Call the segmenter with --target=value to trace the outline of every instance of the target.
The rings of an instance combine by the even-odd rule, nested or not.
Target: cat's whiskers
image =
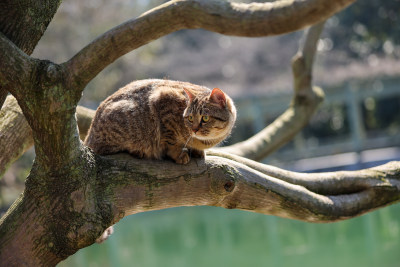
[[[182,151],[180,155],[181,157],[185,150],[190,150],[188,149],[187,149],[187,145],[192,139],[193,141],[193,137],[190,135],[183,147],[182,150]]]
[[[190,141],[194,138],[190,135],[188,139],[184,145],[183,149],[185,149],[187,145],[189,142]]]

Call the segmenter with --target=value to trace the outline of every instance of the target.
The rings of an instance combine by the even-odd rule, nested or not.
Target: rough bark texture
[[[30,55],[33,51],[56,12],[61,1],[57,0],[56,1],[50,0],[4,0],[0,2],[0,31],[11,41],[18,47],[27,54]]]
[[[0,84],[0,111],[6,99],[8,93],[5,89],[4,90],[1,86]]]
[[[29,55],[31,54],[42,36],[57,10],[61,0],[54,1],[46,0],[35,1],[23,0],[5,0],[0,2],[0,32],[4,34],[5,36],[25,53]],[[7,91],[2,84],[4,81],[0,80],[0,110],[7,95]]]
[[[6,100],[3,108],[0,112],[0,179],[10,165],[24,154],[29,148],[33,146],[33,142],[32,131],[21,110],[16,100],[13,96],[9,95]],[[76,114],[79,130],[80,139],[84,140],[94,115],[95,111],[78,105]]]
[[[4,107],[0,112],[0,178],[11,163],[12,163],[16,160],[29,148],[33,145],[32,132],[23,115],[21,110],[18,105],[17,101],[10,95],[5,102]]]
[[[112,183],[109,194],[106,198],[111,198],[113,221],[119,221],[121,214],[126,215],[151,210],[180,206],[206,205],[247,210],[310,222],[332,222],[360,215],[374,209],[400,200],[400,176],[399,162],[393,162],[378,167],[357,172],[347,171],[335,173],[326,173],[306,174],[291,172],[228,154],[220,154],[219,157],[209,156],[204,160],[198,160],[183,168],[172,163],[134,160],[124,155],[102,158],[110,164],[101,171],[105,184]],[[120,169],[119,176],[114,182],[107,178],[115,168]],[[377,194],[383,198],[376,198]]]
[[[82,248],[92,244],[105,229],[127,215],[152,210],[178,206],[209,205],[242,209],[312,222],[325,222],[346,219],[400,201],[400,162],[394,162],[371,169],[354,172],[327,173],[311,175],[289,172],[219,151],[214,151],[203,160],[194,160],[187,166],[178,165],[168,161],[151,161],[134,159],[124,154],[105,157],[95,155],[80,142],[77,128],[76,107],[84,87],[97,73],[121,55],[169,32],[185,28],[202,28],[226,34],[257,36],[277,34],[295,30],[325,19],[353,1],[330,1],[326,0],[286,1],[258,4],[237,4],[215,1],[181,1],[169,2],[115,28],[101,36],[66,63],[59,65],[46,61],[29,58],[21,49],[28,49],[18,42],[38,31],[37,25],[46,26],[59,2],[31,1],[3,2],[1,7],[11,8],[15,17],[5,21],[12,31],[0,24],[0,49],[5,55],[0,62],[0,82],[16,99],[31,129],[36,153],[35,162],[27,179],[25,191],[0,220],[0,264],[7,266],[53,266]],[[42,18],[36,22],[23,26],[16,20],[36,17]],[[22,4],[26,4],[28,12],[18,11]],[[3,115],[9,119],[12,108]],[[13,33],[23,29],[28,33]]]

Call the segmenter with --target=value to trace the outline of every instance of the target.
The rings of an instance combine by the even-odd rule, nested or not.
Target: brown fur
[[[181,164],[186,164],[190,159],[189,155],[197,157],[205,155],[203,150],[216,145],[224,140],[230,133],[236,118],[236,110],[232,101],[228,96],[218,89],[211,90],[205,87],[183,82],[166,80],[153,80],[134,81],[120,89],[101,103],[97,110],[85,141],[86,145],[93,149],[96,154],[112,154],[125,151],[139,158],[160,159],[166,156]]]

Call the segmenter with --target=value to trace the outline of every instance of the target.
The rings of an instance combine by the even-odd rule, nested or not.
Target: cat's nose
[[[194,133],[198,133],[196,132],[200,129],[197,127],[193,127],[192,130]]]

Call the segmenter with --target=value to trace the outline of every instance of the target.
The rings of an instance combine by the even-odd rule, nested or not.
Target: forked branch
[[[16,100],[13,96],[9,95],[5,101],[3,109],[0,110],[0,179],[10,165],[24,154],[27,150],[33,146],[33,142],[32,131]],[[84,107],[78,106],[77,109],[77,118],[79,129],[79,133],[82,140],[84,139],[92,121],[95,111]]]

